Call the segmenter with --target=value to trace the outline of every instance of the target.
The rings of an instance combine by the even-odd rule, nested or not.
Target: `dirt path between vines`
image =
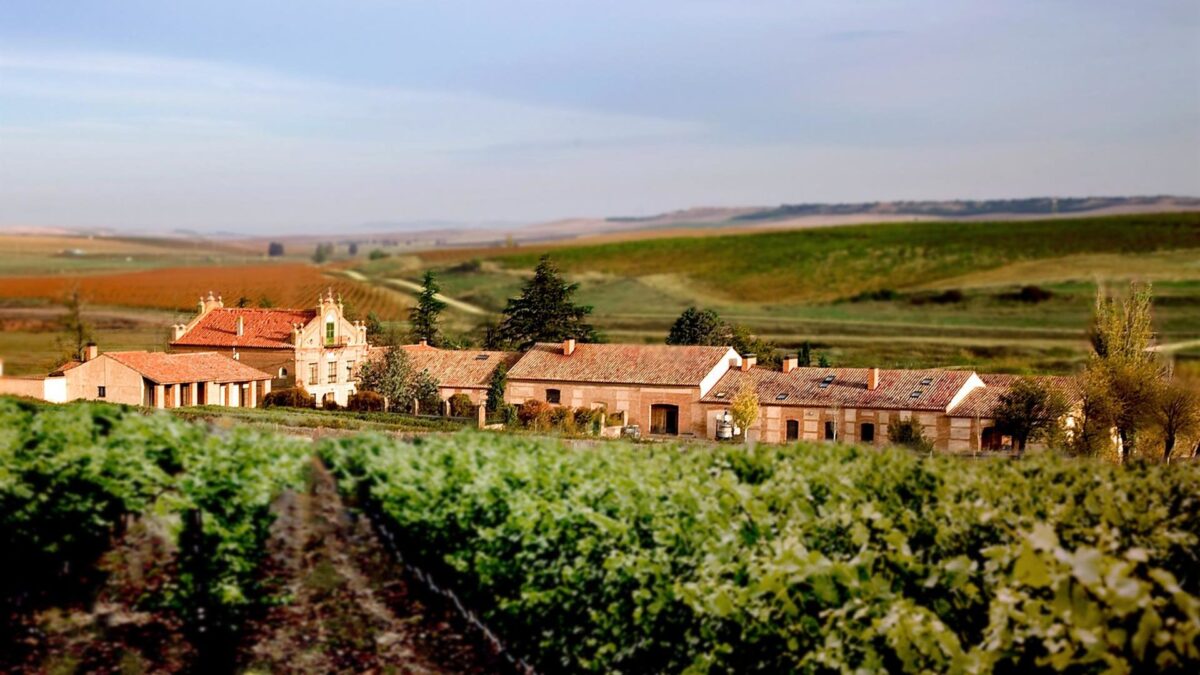
[[[277,519],[272,528],[266,572],[284,580],[288,602],[269,609],[264,616],[247,627],[240,661],[249,672],[298,672],[483,673],[504,672],[501,664],[473,640],[457,631],[450,615],[425,605],[411,593],[401,571],[380,543],[366,518],[352,516],[342,503],[331,475],[315,461],[308,493],[288,493],[276,503]]]

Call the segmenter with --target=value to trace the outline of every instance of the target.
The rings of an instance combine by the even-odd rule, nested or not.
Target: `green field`
[[[690,305],[709,307],[790,349],[807,340],[841,366],[953,366],[1017,372],[1071,372],[1088,354],[1086,335],[1097,283],[1120,290],[1130,279],[1154,282],[1159,342],[1186,344],[1200,339],[1200,214],[1185,213],[1040,221],[899,223],[704,237],[647,239],[583,246],[541,247],[527,252],[510,248],[470,252],[474,261],[439,254],[423,265],[416,256],[375,261],[357,269],[371,280],[399,278],[417,282],[425,267],[437,269],[444,294],[496,313],[517,292],[541,253],[547,252],[580,287],[578,300],[594,307],[593,319],[610,340],[660,342],[677,314]],[[481,319],[450,309],[447,320],[452,329],[467,332]],[[1037,285],[1051,294],[1039,302],[1020,301],[1016,294],[1025,285]],[[961,299],[947,303],[936,299],[950,289],[961,293]],[[1200,356],[1199,344],[1178,351],[1183,356]]]

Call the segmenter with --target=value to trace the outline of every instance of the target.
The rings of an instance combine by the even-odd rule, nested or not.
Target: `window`
[[[335,323],[331,322],[326,322],[326,343],[333,343],[335,339]]]
[[[918,398],[921,394],[921,390],[915,390],[910,394],[910,398],[914,399]]]
[[[475,356],[475,360],[488,360],[490,355],[488,354],[479,354]]]
[[[932,382],[932,378],[930,377],[926,377],[920,381],[920,385],[923,386],[929,386]]]
[[[354,373],[355,361],[351,360],[346,362],[346,379],[348,382],[354,380]]]
[[[715,394],[715,398],[720,399],[724,399],[726,396],[726,392],[722,391],[723,392],[718,392]]]
[[[860,428],[860,441],[873,444],[875,436],[875,425],[872,423],[863,423]]]
[[[787,420],[786,425],[786,440],[798,440],[799,436],[799,420]]]
[[[327,380],[329,384],[337,384],[337,361],[329,361],[327,364]]]
[[[280,378],[284,378],[288,376],[288,369],[285,367],[281,367],[278,371],[278,377]]]
[[[834,380],[836,376],[831,374],[825,377],[819,385],[819,388],[827,388]]]
[[[832,421],[825,421],[824,424],[824,436],[825,440],[835,440],[835,423]]]
[[[106,398],[106,386],[98,386],[97,398]]]
[[[561,398],[561,394],[560,390],[556,389],[546,389],[545,396],[547,403],[557,404],[560,403]]]
[[[789,395],[789,394],[785,392],[786,393],[779,393],[775,398],[776,401],[783,401],[787,399]]]
[[[310,363],[309,366],[309,377],[308,382],[310,385],[314,385],[318,384],[319,380],[318,367],[319,367],[317,363]]]

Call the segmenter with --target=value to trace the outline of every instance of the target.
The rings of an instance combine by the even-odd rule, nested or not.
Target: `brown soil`
[[[402,571],[383,547],[365,518],[350,515],[339,497],[333,479],[319,463],[314,463],[308,494],[288,494],[277,504],[278,514],[270,542],[269,572],[284,579],[289,602],[274,607],[246,629],[242,665],[252,672],[455,673],[491,673],[504,670],[501,663],[456,629],[454,618],[421,602],[410,590]]]
[[[237,657],[237,671],[248,673],[503,673],[511,670],[475,638],[460,631],[462,624],[439,601],[427,604],[410,589],[404,570],[381,544],[366,518],[352,515],[342,503],[331,475],[315,460],[308,491],[285,494],[277,501],[264,574],[280,600],[244,627]],[[150,519],[134,523],[99,566],[109,572],[91,600],[30,612],[16,618],[16,628],[0,651],[0,673],[182,673],[196,662],[196,654],[171,612],[145,610],[145,598],[159,597],[175,552],[163,524]]]

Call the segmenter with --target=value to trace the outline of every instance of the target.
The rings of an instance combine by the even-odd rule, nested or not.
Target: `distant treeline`
[[[1039,197],[1035,198],[990,200],[914,201],[847,203],[827,204],[813,203],[789,204],[732,217],[732,221],[755,221],[807,216],[878,214],[948,217],[960,217],[1007,214],[1031,214],[1080,213],[1111,207],[1150,204],[1169,199],[1178,201],[1182,198],[1162,197],[1102,197],[1068,198]],[[1184,198],[1185,202],[1195,202],[1195,206],[1200,207],[1200,200]]]

